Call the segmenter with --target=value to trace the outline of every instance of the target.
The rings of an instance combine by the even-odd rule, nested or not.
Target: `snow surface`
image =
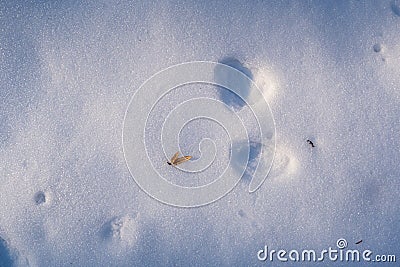
[[[370,249],[375,253],[400,255],[400,167],[400,0],[382,1],[215,1],[174,1],[157,3],[118,1],[1,1],[0,6],[0,124],[0,266],[175,266],[279,265],[279,262],[259,262],[256,253],[266,245],[274,249],[326,249],[334,246],[339,238],[346,238],[350,248]],[[262,88],[273,112],[276,124],[276,154],[271,172],[259,190],[249,195],[248,188],[252,166],[235,189],[219,201],[200,208],[176,208],[158,202],[142,191],[132,179],[124,159],[121,136],[124,113],[132,96],[144,81],[157,72],[172,65],[195,60],[233,62]],[[198,142],[205,137],[214,138],[219,159],[204,173],[190,180],[166,165],[159,146],[150,146],[156,165],[175,183],[193,186],[209,182],[222,171],[229,155],[223,129],[211,121],[190,122],[182,131],[180,139],[183,151],[199,158]],[[156,109],[160,115],[170,111],[174,105],[191,97],[204,95],[230,103],[233,109],[247,118],[249,135],[257,137],[253,121],[240,101],[215,86],[184,86],[164,99]],[[147,138],[159,145],[158,116],[153,114],[154,131],[150,126]],[[316,145],[313,149],[305,140],[310,140]],[[326,261],[323,265],[342,265]],[[289,267],[300,263],[283,263]]]

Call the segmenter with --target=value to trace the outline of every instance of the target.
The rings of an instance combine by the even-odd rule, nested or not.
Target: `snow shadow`
[[[0,91],[1,106],[0,107],[0,138],[0,146],[7,144],[15,131],[18,123],[26,124],[27,114],[30,109],[34,108],[37,104],[41,89],[41,83],[40,79],[42,75],[40,60],[35,44],[35,40],[17,30],[23,26],[19,24],[14,25],[14,22],[10,21],[10,28],[5,30],[3,36],[5,41],[2,44],[2,49],[7,52],[7,56],[2,58],[0,62],[0,79],[2,82],[2,88]]]
[[[219,248],[219,242],[212,237],[217,234],[211,224],[205,222],[206,218],[199,214],[195,214],[191,220],[184,216],[182,218],[186,223],[178,223],[174,229],[176,232],[176,237],[171,236],[170,232],[166,233],[163,229],[159,227],[158,223],[154,223],[145,226],[141,229],[141,233],[142,238],[137,251],[137,256],[140,261],[137,265],[146,266],[224,266],[223,260],[218,252]],[[171,247],[171,241],[175,245]]]
[[[230,90],[226,88],[220,88],[219,93],[220,100],[230,107],[235,111],[240,110],[246,104],[244,100],[238,95]],[[222,59],[219,63],[227,65],[243,73],[251,79],[253,79],[253,74],[248,68],[244,67],[242,63],[238,59],[231,57],[227,57]],[[238,80],[233,76],[237,74],[228,75],[217,67],[216,67],[214,71],[215,78],[216,82],[221,83],[228,84],[233,83]],[[240,88],[240,94],[246,99],[250,94],[251,82],[250,80]]]
[[[399,2],[393,0],[391,3],[391,7],[392,11],[395,15],[400,16],[400,1],[397,1]]]
[[[0,267],[13,266],[14,266],[14,261],[10,253],[10,251],[8,247],[7,246],[6,241],[2,238],[0,236]]]
[[[243,175],[244,181],[249,182],[253,174],[257,167],[258,162],[258,158],[262,148],[262,144],[258,142],[252,141],[246,142],[248,141],[240,141],[232,143],[232,151],[238,151],[238,157],[232,157],[232,166],[235,170],[239,172],[245,167],[245,172]],[[248,157],[247,166],[243,166],[239,163],[244,161],[243,159],[247,158],[246,147],[249,145],[250,148]]]

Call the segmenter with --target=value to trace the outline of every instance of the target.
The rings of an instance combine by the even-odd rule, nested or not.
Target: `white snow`
[[[346,238],[351,249],[369,249],[375,254],[395,254],[400,259],[400,179],[400,2],[396,0],[370,1],[163,1],[158,3],[113,1],[1,1],[0,9],[0,266],[229,266],[279,265],[279,261],[259,262],[256,253],[266,245],[273,249],[335,249],[338,238]],[[193,120],[183,128],[178,138],[183,153],[198,159],[215,145],[216,158],[206,171],[191,176],[166,164],[160,132],[167,115],[180,103],[196,97],[209,97],[223,102],[243,118],[252,146],[249,165],[242,179],[230,193],[216,202],[197,208],[177,208],[160,203],[142,191],[132,178],[125,161],[121,139],[124,116],[130,100],[141,85],[154,74],[173,65],[196,60],[220,62],[232,65],[253,79],[268,101],[274,117],[276,130],[275,159],[268,177],[257,191],[250,194],[248,189],[259,151],[272,151],[257,129],[257,124],[247,105],[217,86],[201,84],[184,85],[173,90],[160,100],[149,117],[145,138],[154,168],[171,182],[185,186],[197,186],[210,183],[227,168],[230,152],[226,131],[217,123],[207,120]],[[233,140],[232,148],[242,150],[243,140]],[[342,263],[326,261],[322,265],[337,265]],[[254,101],[253,92],[246,92],[249,100]],[[137,154],[138,164],[146,154]],[[294,262],[281,264],[299,266]]]

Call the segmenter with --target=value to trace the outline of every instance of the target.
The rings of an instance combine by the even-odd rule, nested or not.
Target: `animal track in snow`
[[[46,197],[44,193],[45,192],[40,191],[36,193],[34,197],[35,203],[39,205],[46,202]]]
[[[39,191],[35,193],[34,197],[34,201],[36,205],[40,205],[49,204],[50,202],[50,194],[49,192]]]
[[[137,223],[135,219],[129,216],[124,216],[122,217],[116,217],[104,225],[104,233],[106,238],[110,240],[114,243],[118,243],[122,245],[131,246],[135,244],[138,236]]]
[[[254,75],[254,81],[260,90],[262,91],[263,95],[267,100],[270,105],[274,102],[274,98],[278,95],[280,88],[278,77],[278,76],[275,72],[275,71],[270,68],[258,68],[254,70],[253,69]]]
[[[374,52],[378,53],[381,52],[383,47],[382,46],[380,43],[376,43],[373,47]]]
[[[297,171],[298,167],[298,161],[296,157],[292,155],[292,153],[285,148],[283,147],[277,147],[275,156],[273,164],[271,169],[270,176],[272,178],[281,177],[291,175],[295,173]]]
[[[220,93],[220,98],[225,104],[233,109],[233,110],[238,111],[242,109],[245,104],[244,100],[233,92],[229,90],[221,88]],[[246,75],[249,79],[253,79],[253,75],[251,71],[246,67],[237,59],[233,57],[226,57],[221,60],[220,63],[227,65],[241,72]],[[215,75],[216,79],[219,83],[226,83],[230,81],[236,82],[238,80],[234,78],[236,77],[226,76],[226,72],[219,70],[218,67],[215,71]],[[246,101],[250,94],[251,85],[250,80],[247,84],[243,84],[241,88],[240,92],[246,99]]]

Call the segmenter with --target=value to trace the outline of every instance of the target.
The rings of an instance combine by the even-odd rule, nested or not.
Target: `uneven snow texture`
[[[256,252],[267,245],[272,249],[324,249],[335,246],[337,239],[346,238],[350,248],[369,249],[375,253],[400,255],[400,167],[400,1],[381,1],[176,1],[152,3],[145,1],[1,1],[0,6],[0,247],[0,266],[178,266],[279,265],[279,261],[259,262]],[[223,61],[227,59],[242,64],[267,98],[275,118],[277,139],[275,161],[266,182],[253,194],[248,193],[248,178],[244,177],[237,187],[224,198],[204,207],[191,209],[175,208],[159,203],[140,190],[131,177],[124,160],[121,137],[124,114],[130,99],[143,82],[158,71],[175,64],[196,60]],[[181,142],[194,157],[199,153],[197,141],[205,134],[216,138],[222,166],[229,153],[220,126],[197,120],[182,131]],[[175,93],[174,101],[201,94],[224,100],[222,88],[192,86],[188,92]],[[222,170],[213,166],[206,177],[190,183],[166,169],[174,183],[193,185],[211,180]],[[246,117],[246,108],[236,101],[232,109]],[[164,101],[158,112],[171,110],[170,102]],[[150,128],[148,137],[156,142],[158,133]],[[158,155],[162,148],[154,146],[152,152]],[[310,140],[316,145],[312,148],[305,140]],[[156,163],[162,168],[170,168],[166,164]],[[326,261],[324,265],[342,264]],[[251,134],[252,120],[248,119]],[[300,265],[292,262],[284,266]]]

